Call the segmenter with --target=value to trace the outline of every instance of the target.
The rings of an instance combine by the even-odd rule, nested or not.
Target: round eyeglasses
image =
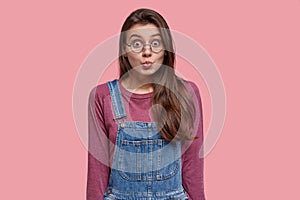
[[[150,44],[145,44],[142,40],[138,39],[131,41],[130,44],[126,44],[129,48],[130,46],[131,51],[136,52],[134,53],[138,53],[142,52],[145,47],[145,46],[149,45],[151,49],[151,51],[155,53],[159,53],[163,48],[163,46],[161,40],[158,39],[154,39]]]

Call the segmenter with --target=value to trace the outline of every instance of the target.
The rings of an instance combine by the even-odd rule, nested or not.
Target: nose
[[[152,53],[151,46],[148,44],[144,46],[142,53],[143,53],[143,57],[148,57],[152,55]]]

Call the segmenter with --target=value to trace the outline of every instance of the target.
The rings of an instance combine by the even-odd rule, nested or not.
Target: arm
[[[200,150],[202,146],[203,140],[203,125],[202,108],[202,104],[200,94],[198,88],[195,84],[191,82],[192,94],[195,103],[197,116],[196,116],[193,135],[199,137],[192,142],[186,142],[188,145],[186,150],[182,156],[182,176],[183,186],[187,193],[188,193],[189,199],[194,200],[205,200],[204,187],[203,177],[204,165],[203,153],[200,154]]]
[[[105,128],[103,113],[103,102],[98,96],[96,92],[97,90],[97,86],[91,90],[89,98],[88,113],[88,166],[87,181],[86,200],[98,200],[103,199],[103,195],[107,187],[109,178],[109,164],[108,141],[107,132]]]

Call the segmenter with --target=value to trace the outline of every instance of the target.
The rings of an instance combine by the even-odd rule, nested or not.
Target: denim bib
[[[125,121],[127,117],[125,111],[119,86],[118,79],[108,83],[114,114],[114,118],[118,124],[118,130],[116,138],[116,142],[113,160],[108,186],[104,194],[104,200],[108,200],[112,199],[119,200],[128,199],[137,200],[184,200],[188,199],[182,185],[181,154],[180,142],[170,142],[164,139],[159,133],[156,122]]]

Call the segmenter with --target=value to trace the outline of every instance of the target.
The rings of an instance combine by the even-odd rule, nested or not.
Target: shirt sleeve
[[[109,153],[108,148],[109,142],[105,128],[103,112],[103,99],[101,99],[97,93],[97,86],[91,90],[89,97],[88,112],[88,160],[87,179],[87,183],[86,200],[98,200],[103,199],[103,196],[108,184],[110,170],[109,169]]]
[[[192,89],[192,95],[195,103],[196,111],[196,118],[195,120],[193,136],[199,137],[193,141],[183,143],[185,147],[182,157],[182,178],[183,186],[190,200],[205,200],[204,185],[203,179],[204,163],[203,153],[200,152],[203,142],[203,125],[202,108],[202,104],[200,95],[198,87],[194,83],[190,82],[190,85]]]

